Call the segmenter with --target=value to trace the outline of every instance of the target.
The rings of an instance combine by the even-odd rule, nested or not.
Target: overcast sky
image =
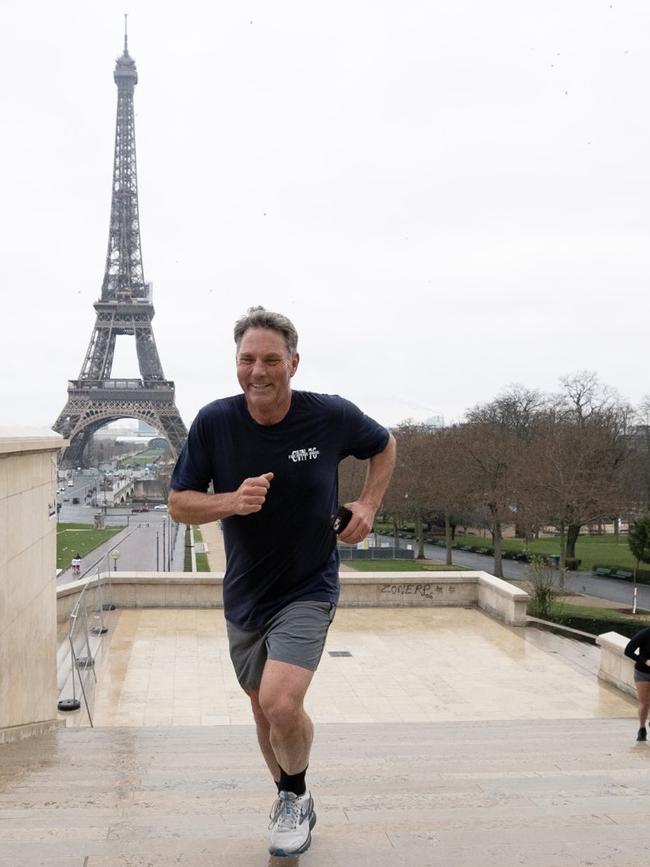
[[[177,406],[188,425],[203,403],[236,392],[232,323],[249,305],[260,304],[289,314],[300,332],[301,364],[293,387],[344,394],[385,424],[443,414],[448,422],[513,382],[553,392],[561,376],[589,368],[635,404],[650,391],[647,336],[650,267],[650,3],[644,0],[363,0],[224,2],[68,2],[0,0],[2,30],[0,120],[2,154],[0,422],[51,426],[66,402],[67,380],[78,376],[93,327],[106,255],[117,90],[111,74],[123,43],[123,11],[129,11],[129,47],[140,77],[134,96],[144,278],[154,284],[155,335],[165,375],[176,382]],[[119,338],[114,376],[136,376],[134,340]]]

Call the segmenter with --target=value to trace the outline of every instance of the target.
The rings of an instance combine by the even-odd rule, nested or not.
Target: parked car
[[[149,507],[145,505],[141,505],[143,506],[136,506],[132,507],[131,512],[134,513],[148,512],[149,511]]]
[[[159,504],[154,507],[154,510],[167,511],[168,508],[166,504]]]
[[[69,480],[67,483],[67,486],[70,487],[74,487],[74,482],[73,480]]]

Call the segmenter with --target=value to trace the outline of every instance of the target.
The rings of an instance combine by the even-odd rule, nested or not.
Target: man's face
[[[238,381],[244,393],[252,415],[273,422],[276,414],[283,416],[290,407],[290,381],[297,368],[299,360],[298,353],[289,353],[283,335],[276,331],[264,328],[250,328],[244,334],[240,342],[236,356]]]

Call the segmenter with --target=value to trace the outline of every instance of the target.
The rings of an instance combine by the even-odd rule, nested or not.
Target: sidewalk
[[[224,544],[222,531],[220,525],[216,522],[208,524],[205,524],[200,526],[203,540],[207,546],[207,552],[208,560],[211,572],[224,572],[226,567],[226,561]]]
[[[178,530],[176,540],[172,553],[171,572],[184,572],[185,540],[186,525],[182,523],[178,525]]]

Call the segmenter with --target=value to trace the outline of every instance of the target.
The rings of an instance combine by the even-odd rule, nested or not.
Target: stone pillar
[[[56,591],[56,511],[57,457],[59,450],[67,444],[63,437],[46,429],[0,428],[0,743],[23,738],[52,729],[57,725],[57,680],[56,663],[57,641]]]

